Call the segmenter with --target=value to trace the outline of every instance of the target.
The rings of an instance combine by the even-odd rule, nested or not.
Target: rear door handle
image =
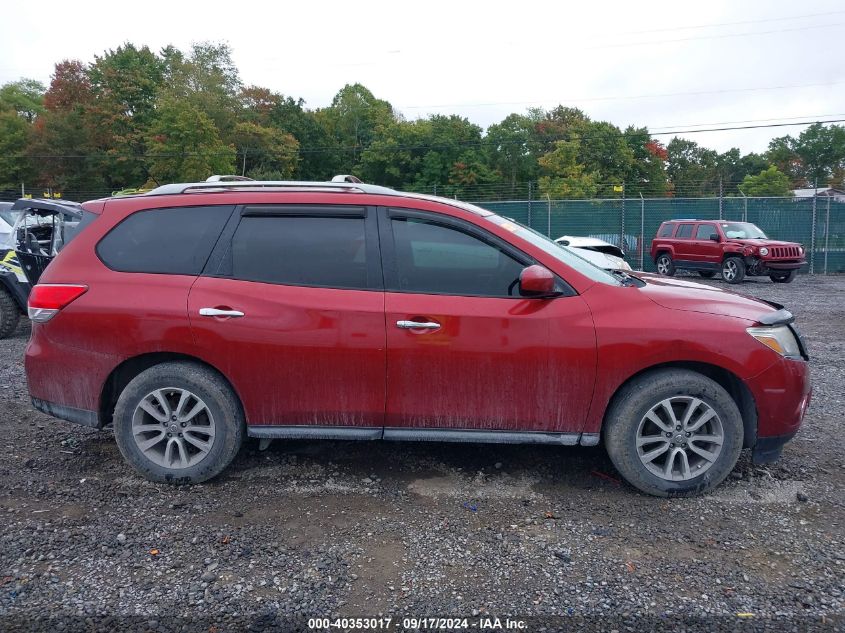
[[[397,327],[401,329],[424,329],[433,330],[442,327],[438,322],[421,322],[409,320],[401,320],[396,322]]]
[[[228,317],[239,318],[245,316],[244,312],[236,310],[205,307],[200,309],[198,313],[202,316],[219,317]]]

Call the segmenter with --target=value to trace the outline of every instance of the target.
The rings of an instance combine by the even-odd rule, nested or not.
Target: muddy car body
[[[356,183],[197,183],[165,186],[145,195],[85,203],[81,229],[47,268],[30,296],[29,312],[34,324],[25,359],[32,402],[43,412],[97,428],[112,425],[124,458],[154,481],[201,482],[221,472],[236,453],[244,435],[260,438],[321,438],[540,443],[591,446],[603,441],[618,469],[632,484],[654,495],[684,495],[709,490],[729,473],[743,447],[752,448],[757,461],[775,459],[800,425],[810,397],[807,357],[790,314],[780,307],[684,281],[603,271],[528,228],[473,205]]]

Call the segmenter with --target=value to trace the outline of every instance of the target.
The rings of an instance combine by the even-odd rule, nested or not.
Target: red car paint
[[[129,360],[179,354],[213,366],[227,379],[242,404],[248,426],[303,425],[559,432],[598,437],[610,399],[627,380],[648,369],[673,364],[693,364],[728,371],[748,389],[757,418],[756,438],[788,435],[799,426],[811,394],[806,361],[783,358],[744,331],[776,309],[765,303],[697,284],[642,274],[644,287],[617,286],[594,281],[489,217],[450,205],[446,200],[359,193],[296,191],[226,191],[166,196],[142,196],[87,203],[85,210],[102,215],[68,244],[41,277],[40,284],[85,284],[89,289],[45,323],[34,323],[25,361],[31,397],[69,410],[95,427],[109,422],[116,394],[108,392]],[[115,272],[98,259],[94,248],[112,228],[138,210],[157,208],[229,204],[349,205],[413,209],[461,219],[512,245],[562,279],[575,293],[554,298],[496,298],[287,286],[202,276]],[[199,307],[244,310],[246,318],[197,318]],[[398,329],[392,325],[403,320],[439,323],[437,331]]]

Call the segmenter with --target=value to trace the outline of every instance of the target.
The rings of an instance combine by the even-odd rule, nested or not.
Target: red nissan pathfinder
[[[31,292],[28,309],[33,325],[25,361],[32,402],[41,412],[96,428],[112,427],[122,455],[140,474],[156,482],[184,483],[205,481],[227,468],[245,437],[412,440],[605,446],[620,475],[640,490],[662,496],[692,495],[712,489],[730,473],[744,447],[752,450],[755,462],[774,461],[801,423],[811,397],[806,351],[791,314],[780,306],[682,280],[600,269],[530,229],[476,206],[448,199],[394,191],[341,177],[332,182],[212,182],[165,185],[145,194],[86,202],[78,225]]]

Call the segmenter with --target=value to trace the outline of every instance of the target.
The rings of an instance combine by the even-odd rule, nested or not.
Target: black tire
[[[184,484],[201,482],[216,476],[227,467],[239,451],[244,435],[244,417],[239,403],[226,381],[214,370],[192,362],[179,361],[159,364],[143,371],[128,384],[118,398],[114,413],[114,433],[119,448],[124,458],[142,475],[151,481],[174,484]],[[208,426],[213,426],[214,435],[206,455],[193,464],[184,467],[172,468],[156,463],[143,452],[136,442],[133,433],[133,418],[142,400],[156,390],[168,388],[188,391],[204,403],[208,412],[205,422]],[[169,445],[170,439],[162,438]]]
[[[798,272],[796,268],[792,270],[774,273],[771,273],[769,276],[772,282],[777,283],[791,283],[796,277]]]
[[[671,257],[668,253],[661,253],[654,262],[656,266],[659,274],[667,276],[672,276],[675,274],[676,270],[674,263]],[[661,272],[661,267],[664,270]]]
[[[704,278],[709,279],[715,276],[715,271],[699,271],[699,275]]]
[[[742,258],[738,257],[727,257],[722,264],[721,272],[723,280],[731,284],[738,284],[743,281],[746,273],[746,267]]]
[[[692,496],[710,491],[726,478],[734,467],[742,450],[744,433],[741,415],[734,400],[718,383],[694,371],[670,368],[652,371],[642,375],[625,385],[615,396],[606,415],[604,431],[604,442],[613,464],[626,481],[643,492],[657,496]],[[657,475],[647,468],[639,456],[636,437],[642,420],[645,425],[645,416],[652,408],[668,398],[681,398],[685,397],[699,399],[716,414],[723,433],[723,441],[719,454],[700,475],[679,481],[672,481]],[[683,451],[694,459],[698,458],[685,447]],[[662,459],[666,461],[671,447]]]
[[[6,338],[16,330],[20,320],[21,313],[17,304],[13,298],[5,288],[0,288],[0,339]]]

